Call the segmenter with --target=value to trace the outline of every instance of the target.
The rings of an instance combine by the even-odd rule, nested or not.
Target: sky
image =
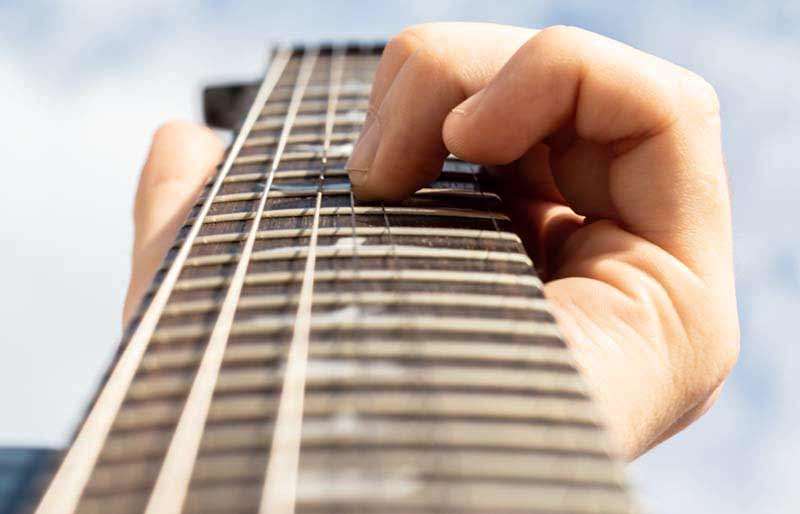
[[[721,100],[726,160],[732,184],[737,283],[743,346],[739,362],[714,409],[693,426],[628,467],[645,513],[786,513],[799,511],[800,411],[796,406],[796,392],[800,387],[800,360],[797,355],[797,321],[800,316],[800,240],[796,228],[800,177],[797,154],[800,149],[800,2],[755,1],[651,2],[504,1],[310,2],[175,2],[150,0],[21,2],[0,1],[0,179],[0,382],[0,445],[21,444],[59,446],[65,444],[118,342],[121,307],[129,273],[132,197],[153,130],[169,118],[200,120],[200,91],[204,84],[228,80],[252,80],[262,74],[269,41],[316,40],[345,37],[385,38],[411,24],[439,20],[488,21],[534,27],[568,23],[607,35],[696,71],[715,86]]]

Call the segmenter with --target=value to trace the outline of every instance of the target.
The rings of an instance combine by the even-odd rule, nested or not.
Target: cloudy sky
[[[721,98],[726,152],[733,188],[738,288],[743,340],[741,359],[719,403],[706,417],[629,468],[647,513],[789,513],[800,509],[800,489],[796,485],[800,455],[800,414],[795,397],[800,386],[796,320],[800,317],[800,238],[797,234],[800,133],[800,4],[767,0],[732,3],[667,1],[638,6],[626,1],[585,2],[567,1],[445,1],[377,2],[305,1],[249,3],[85,0],[66,2],[0,2],[0,178],[0,320],[0,444],[63,445],[115,347],[119,335],[120,311],[129,269],[131,203],[139,168],[153,130],[166,118],[200,119],[200,86],[218,80],[255,78],[263,70],[266,45],[273,40],[388,36],[408,24],[438,20],[479,20],[538,27],[559,23],[578,25],[607,35],[690,68],[714,83]]]

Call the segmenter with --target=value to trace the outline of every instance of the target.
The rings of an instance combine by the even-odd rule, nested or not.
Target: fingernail
[[[476,93],[468,98],[460,104],[451,110],[452,113],[463,115],[468,115],[472,113],[477,109],[484,94],[485,89],[482,89]]]
[[[353,185],[359,186],[364,184],[376,154],[380,139],[380,124],[378,120],[374,120],[367,128],[365,132],[360,136],[346,165],[350,180]]]

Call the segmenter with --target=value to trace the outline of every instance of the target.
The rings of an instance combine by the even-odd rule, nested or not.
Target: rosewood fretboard
[[[588,394],[559,335],[531,263],[502,209],[500,198],[484,186],[479,167],[449,158],[439,179],[400,205],[362,204],[352,197],[344,166],[367,109],[370,82],[382,48],[378,46],[278,48],[224,163],[185,223],[75,439],[37,509],[37,514],[320,513],[627,513],[631,509],[618,464],[609,458]]]

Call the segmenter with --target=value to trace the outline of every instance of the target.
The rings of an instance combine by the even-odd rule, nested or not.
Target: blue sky
[[[408,24],[438,20],[477,20],[540,27],[556,23],[577,25],[618,39],[697,71],[715,85],[721,98],[725,149],[733,189],[737,282],[743,338],[741,360],[716,407],[697,424],[631,466],[630,472],[648,512],[794,513],[800,506],[800,490],[794,485],[800,453],[800,413],[794,404],[800,384],[800,361],[795,354],[800,298],[800,246],[796,218],[800,180],[797,155],[800,148],[800,2],[625,2],[529,1],[291,2],[228,3],[220,2],[116,1],[92,1],[0,3],[1,157],[4,185],[0,190],[0,306],[4,329],[0,338],[0,444],[63,445],[114,349],[119,331],[119,315],[129,268],[131,204],[138,172],[153,130],[167,118],[200,119],[200,87],[208,81],[255,78],[262,70],[268,41],[341,37],[386,37]]]

